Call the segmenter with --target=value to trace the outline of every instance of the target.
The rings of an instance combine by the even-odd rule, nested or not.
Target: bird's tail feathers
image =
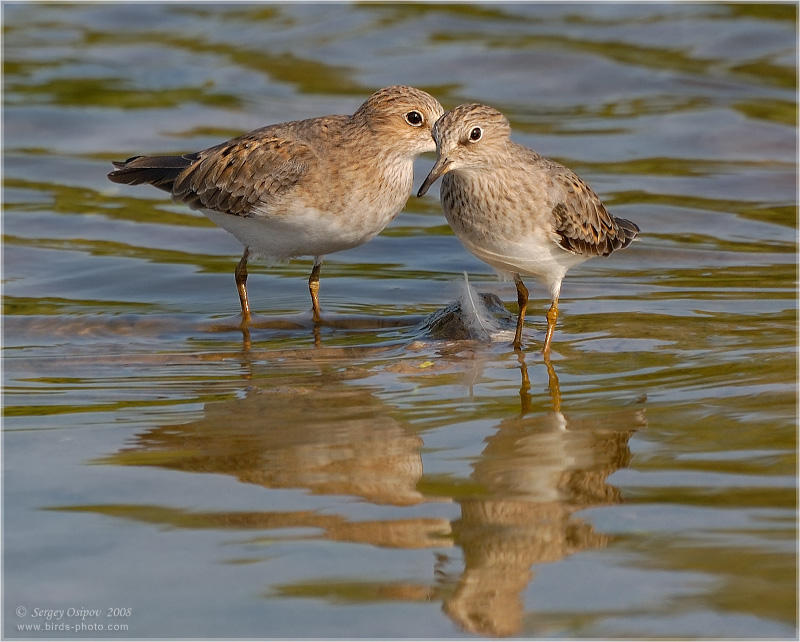
[[[175,181],[180,174],[197,159],[192,153],[179,156],[135,156],[123,161],[114,161],[113,164],[117,169],[109,173],[108,177],[112,182],[131,185],[150,184],[166,191],[171,192]]]
[[[621,232],[620,238],[622,241],[620,248],[614,248],[617,249],[621,249],[627,247],[637,236],[640,230],[640,229],[634,222],[622,218],[614,217],[614,220]]]

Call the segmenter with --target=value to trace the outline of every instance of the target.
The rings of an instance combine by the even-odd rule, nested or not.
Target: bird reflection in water
[[[553,365],[546,359],[549,392],[548,411],[534,410],[542,396],[533,394],[524,357],[520,351],[520,414],[501,421],[472,466],[469,486],[481,489],[467,497],[437,496],[423,491],[423,439],[398,411],[357,381],[364,374],[323,360],[316,364],[300,349],[306,374],[275,374],[274,365],[250,374],[250,387],[244,398],[206,403],[204,417],[188,424],[157,427],[138,435],[134,444],[109,458],[110,463],[161,467],[176,470],[231,475],[243,482],[273,489],[306,489],[313,494],[357,496],[371,503],[403,507],[432,502],[456,502],[460,507],[460,518],[396,514],[395,518],[360,521],[328,511],[302,510],[188,513],[179,509],[120,505],[74,508],[139,520],[200,528],[226,528],[258,530],[310,528],[316,531],[306,537],[400,549],[433,549],[435,582],[382,578],[361,587],[371,600],[441,601],[444,613],[464,630],[484,636],[517,635],[523,628],[523,593],[534,577],[533,565],[557,561],[574,553],[606,546],[611,539],[574,515],[578,510],[620,502],[619,491],[605,482],[608,476],[629,462],[628,440],[634,431],[645,425],[644,410],[625,410],[601,417],[571,418],[563,414],[559,382]],[[326,595],[341,589],[340,583],[317,582],[271,586],[271,595],[295,596]],[[442,375],[451,385],[451,374],[439,375],[432,369],[415,373],[434,387]],[[458,558],[449,551],[454,545],[463,550],[463,569],[452,569]]]
[[[460,501],[461,518],[452,523],[454,542],[463,550],[464,568],[453,582],[454,587],[443,601],[444,611],[464,630],[484,636],[507,636],[517,634],[522,629],[524,610],[522,594],[533,578],[533,565],[562,559],[577,552],[605,547],[611,537],[595,531],[592,525],[574,516],[576,512],[590,507],[614,504],[620,501],[619,490],[606,483],[607,476],[628,464],[631,456],[627,443],[633,432],[646,424],[643,410],[626,411],[599,419],[568,420],[561,412],[561,394],[558,378],[550,360],[545,358],[552,409],[544,414],[531,414],[532,404],[531,386],[523,353],[517,351],[521,372],[521,412],[518,416],[501,421],[495,434],[487,439],[485,448],[473,467],[472,480],[485,489],[488,496]]]
[[[273,365],[261,372],[251,363],[250,386],[244,398],[206,403],[202,418],[188,424],[159,426],[138,435],[134,443],[107,460],[121,465],[152,465],[173,470],[231,475],[242,482],[272,489],[304,489],[315,495],[355,496],[377,505],[410,506],[431,500],[416,489],[422,474],[422,440],[407,424],[393,417],[392,410],[368,389],[351,380],[360,375],[340,368],[342,354],[354,355],[345,348],[331,365],[316,362],[303,350],[272,353],[274,359],[296,359],[307,372],[276,375]],[[398,548],[427,548],[447,543],[450,522],[443,518],[412,518],[391,520],[353,521],[344,516],[311,510],[281,511],[219,512],[193,516],[197,525],[254,529],[317,528],[324,539]],[[158,519],[169,519],[165,511],[157,510]],[[185,520],[186,514],[175,514],[172,519]],[[135,519],[142,519],[142,511],[135,509]],[[319,352],[330,360],[332,352]],[[405,592],[418,594],[417,588]]]

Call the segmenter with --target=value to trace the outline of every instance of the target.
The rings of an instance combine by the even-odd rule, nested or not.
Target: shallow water
[[[3,436],[4,637],[590,637],[796,637],[796,366],[797,322],[795,5],[569,4],[458,5],[4,4]],[[625,251],[575,267],[565,279],[551,364],[539,356],[547,302],[544,290],[531,281],[525,356],[520,361],[506,341],[442,339],[425,320],[464,294],[463,271],[476,291],[498,295],[515,314],[514,289],[461,247],[442,217],[435,193],[414,199],[382,235],[360,248],[325,258],[320,291],[325,323],[315,332],[308,307],[308,259],[269,268],[252,263],[249,296],[260,317],[247,350],[237,326],[233,269],[242,251],[236,239],[149,187],[119,187],[105,180],[111,161],[140,153],[197,150],[266,123],[354,110],[374,89],[399,82],[432,92],[448,108],[467,101],[490,103],[509,116],[517,140],[577,170],[616,214],[639,223],[642,238]],[[416,163],[417,188],[433,161],[429,154]],[[65,610],[59,620],[36,609]]]

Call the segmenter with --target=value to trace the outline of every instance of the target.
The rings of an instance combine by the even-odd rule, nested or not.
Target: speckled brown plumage
[[[626,247],[637,235],[640,228],[630,221],[612,216],[608,212],[595,192],[581,179],[569,169],[550,161],[549,175],[555,183],[563,186],[564,197],[553,208],[554,227],[560,238],[559,245],[565,250],[582,255],[596,255],[609,256],[613,251]]]
[[[314,320],[319,320],[318,289],[319,267],[325,254],[355,247],[373,238],[401,211],[412,189],[414,157],[434,148],[430,129],[443,110],[438,102],[427,93],[411,87],[394,86],[375,92],[352,116],[336,115],[266,126],[200,152],[171,156],[137,156],[113,165],[117,168],[108,175],[112,182],[127,184],[151,184],[170,193],[174,199],[200,211],[241,241],[246,249],[235,273],[245,323],[250,317],[246,288],[247,261],[253,254],[278,261],[300,256],[314,256],[315,262],[309,282]]]
[[[520,307],[514,346],[520,348],[528,292],[522,281],[521,276],[535,276],[549,288],[551,299],[544,353],[549,351],[558,311],[557,304],[562,281],[568,269],[594,256],[608,256],[614,251],[628,246],[639,232],[638,226],[630,221],[612,216],[592,189],[571,170],[511,140],[509,122],[499,111],[485,105],[470,104],[459,106],[443,115],[434,126],[433,134],[437,147],[437,161],[417,194],[422,196],[434,181],[442,175],[441,198],[443,211],[454,232],[472,253],[515,281]]]

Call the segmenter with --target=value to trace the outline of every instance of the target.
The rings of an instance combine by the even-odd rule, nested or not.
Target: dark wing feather
[[[614,251],[628,246],[640,231],[637,225],[628,220],[614,217],[607,211],[595,192],[576,175],[566,168],[557,165],[550,171],[558,190],[557,201],[552,211],[559,240],[559,245],[565,250],[582,255],[600,255],[607,256]]]
[[[146,183],[172,193],[174,198],[196,209],[208,209],[236,215],[248,215],[256,203],[267,204],[294,187],[317,161],[317,157],[306,143],[290,137],[284,129],[273,126],[261,129],[200,152],[178,156],[137,156],[122,162],[114,162],[116,169],[107,176],[114,182],[134,185]]]
[[[286,136],[285,133],[264,128],[199,153],[196,161],[175,180],[173,191],[175,198],[196,209],[208,209],[236,215],[248,215],[256,203],[268,204],[286,192],[294,188],[317,162],[317,157],[306,143]]]
[[[114,161],[113,164],[117,169],[108,174],[108,178],[115,183],[135,185],[142,184],[151,184],[165,191],[172,192],[174,182],[177,177],[197,159],[193,153],[180,156],[136,156],[123,161]]]

